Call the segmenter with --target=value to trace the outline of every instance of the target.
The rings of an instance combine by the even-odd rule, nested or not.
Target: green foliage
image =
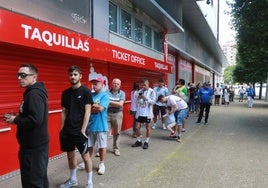
[[[229,84],[234,84],[233,74],[234,68],[235,70],[235,65],[231,65],[233,66],[227,66],[229,67],[225,68],[224,73],[224,83]]]
[[[233,28],[237,31],[237,65],[234,70],[234,80],[238,82],[254,82],[263,81],[267,78],[268,68],[268,28],[268,0],[234,0],[233,3],[229,3],[231,10]]]

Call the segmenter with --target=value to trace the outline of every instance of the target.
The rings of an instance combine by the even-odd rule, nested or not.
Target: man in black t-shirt
[[[60,185],[62,188],[66,187],[77,186],[78,182],[76,173],[76,169],[77,163],[75,155],[75,147],[79,151],[84,162],[87,175],[87,182],[86,187],[93,187],[92,178],[92,161],[88,152],[87,140],[86,131],[89,120],[91,113],[91,106],[93,103],[91,92],[88,88],[82,85],[80,81],[82,77],[81,69],[77,66],[71,66],[68,70],[71,87],[63,91],[61,100],[62,110],[61,123],[60,140],[61,150],[67,153],[67,157],[71,176],[67,181]]]

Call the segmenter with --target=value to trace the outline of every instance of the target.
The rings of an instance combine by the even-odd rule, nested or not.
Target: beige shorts
[[[174,122],[167,125],[168,128],[173,128],[176,124],[176,122]]]

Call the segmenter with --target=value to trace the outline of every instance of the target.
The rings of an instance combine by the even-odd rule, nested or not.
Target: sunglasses
[[[28,77],[26,76],[31,76],[35,74],[20,73],[17,73],[16,76],[17,78],[21,77],[19,78],[23,78],[21,79]]]

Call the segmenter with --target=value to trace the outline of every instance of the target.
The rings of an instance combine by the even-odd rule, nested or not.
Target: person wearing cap
[[[199,94],[200,100],[200,109],[199,116],[197,122],[198,123],[200,123],[204,113],[204,109],[205,111],[205,123],[208,123],[208,119],[210,110],[211,102],[213,94],[213,91],[207,82],[206,81],[203,85],[203,87],[201,87],[198,94]]]
[[[175,95],[163,96],[165,95],[161,95],[157,98],[161,102],[166,103],[167,107],[171,107],[171,109],[170,113],[174,113],[175,118],[176,122],[175,131],[176,134],[175,137],[180,144],[182,142],[181,137],[182,127],[185,122],[186,116],[187,118],[188,107],[187,103],[180,97]]]
[[[72,187],[78,185],[77,174],[77,162],[75,154],[75,149],[77,148],[84,162],[87,175],[87,181],[86,188],[93,187],[92,178],[92,161],[88,151],[88,138],[86,134],[86,131],[91,113],[91,109],[93,102],[91,91],[86,87],[81,84],[82,74],[80,67],[76,66],[71,66],[68,70],[69,78],[71,86],[67,89],[63,91],[61,99],[62,111],[61,120],[60,143],[61,149],[63,152],[67,152],[67,156],[70,173],[70,178],[58,187],[63,188]]]
[[[109,126],[113,132],[113,151],[116,156],[120,156],[119,146],[120,142],[120,140],[119,138],[122,125],[123,115],[123,111],[122,113],[124,103],[125,101],[125,92],[120,89],[121,85],[121,80],[117,78],[114,78],[112,82],[112,87],[110,91],[108,92],[110,99],[110,101],[108,109],[108,124]]]
[[[109,95],[103,90],[104,86],[104,80],[98,77],[91,80],[89,81],[92,83],[92,87],[94,92],[92,92],[93,102],[94,102],[91,109],[91,114],[88,125],[87,129],[88,139],[88,150],[91,157],[92,157],[93,152],[93,148],[97,141],[97,147],[98,149],[97,156],[100,157],[100,161],[98,167],[98,174],[102,176],[105,172],[105,165],[104,163],[106,155],[107,141],[108,124],[107,121],[107,112],[110,99],[109,100]],[[80,170],[84,170],[85,169],[85,165],[83,162],[78,165],[78,169]]]
[[[99,153],[100,158],[100,162],[98,166],[98,174],[101,175],[105,173],[105,167],[104,162],[106,154],[107,142],[108,123],[107,122],[107,112],[110,100],[108,95],[107,92],[103,91],[104,80],[101,78],[96,78],[91,80],[94,92],[92,94],[94,103],[91,110],[92,111],[90,119],[88,125],[87,129],[88,137],[88,147],[90,155],[91,157],[93,153],[93,148],[95,144],[96,141]]]

